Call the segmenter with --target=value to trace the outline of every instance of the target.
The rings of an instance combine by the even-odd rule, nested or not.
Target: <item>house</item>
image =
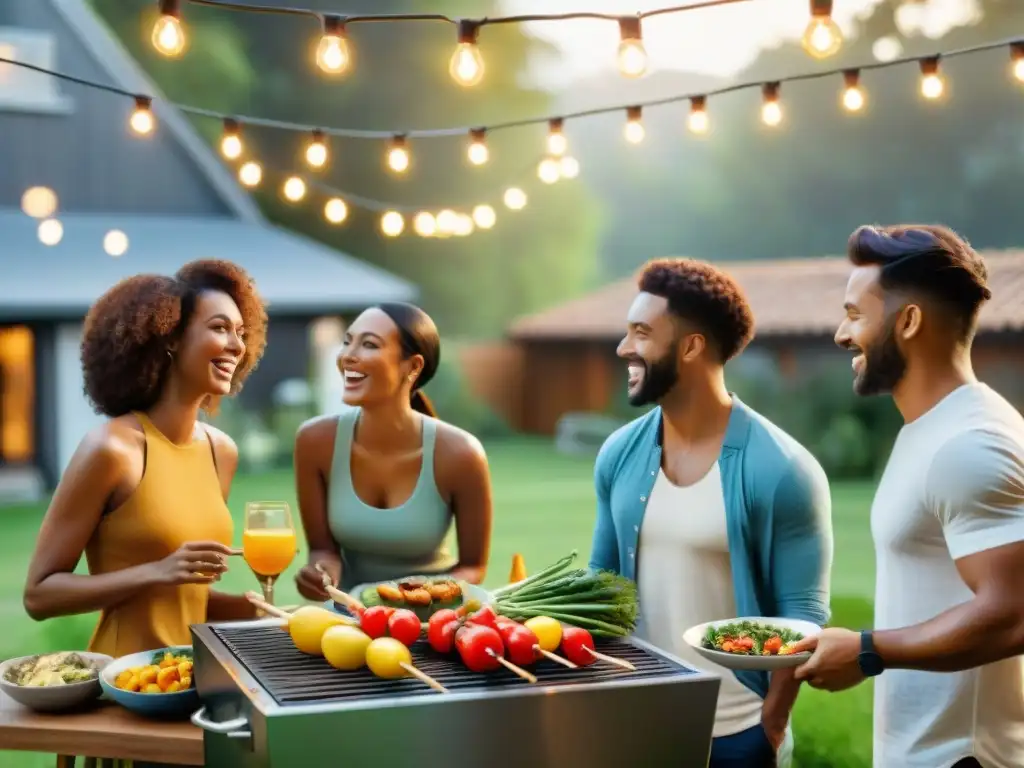
[[[0,311],[0,494],[36,495],[54,484],[83,434],[99,421],[84,397],[79,355],[82,320],[93,300],[122,277],[143,272],[174,273],[184,262],[201,257],[225,258],[241,264],[252,274],[270,305],[271,326],[266,357],[243,391],[243,404],[254,409],[267,406],[283,381],[313,377],[321,406],[340,401],[331,388],[340,385],[333,358],[343,319],[378,301],[415,299],[414,285],[323,245],[268,224],[254,203],[181,114],[156,102],[157,132],[143,140],[129,135],[126,126],[132,100],[63,82],[26,69],[0,64]],[[4,0],[0,5],[0,56],[106,83],[135,93],[160,94],[83,0]],[[63,235],[55,245],[44,245],[37,221],[20,211],[25,190],[39,185],[56,192]],[[116,259],[105,252],[104,239],[113,229],[127,235],[128,250]]]
[[[475,391],[506,417],[512,425],[526,432],[551,434],[562,415],[572,412],[606,412],[625,398],[625,368],[614,352],[624,333],[626,313],[636,293],[636,281],[630,277],[590,294],[515,321],[508,331],[508,342],[500,348],[482,348],[468,353],[463,365]],[[841,317],[849,263],[843,258],[810,258],[772,261],[727,262],[719,265],[733,276],[745,289],[756,319],[756,338],[730,368],[770,364],[788,379],[806,375],[827,364],[848,364],[849,355],[836,347],[832,339]],[[974,362],[979,375],[1024,409],[1024,251],[985,252],[994,297],[982,310],[980,331],[974,346]]]

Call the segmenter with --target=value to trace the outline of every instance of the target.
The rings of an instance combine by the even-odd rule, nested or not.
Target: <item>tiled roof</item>
[[[849,262],[841,257],[765,261],[725,262],[716,265],[733,276],[744,289],[754,312],[758,336],[833,334],[840,320],[846,284],[850,268]],[[609,285],[593,293],[535,314],[519,318],[509,327],[511,338],[560,340],[581,339],[608,340],[621,338],[628,308],[636,293],[636,280],[631,278]],[[983,252],[989,271],[989,283],[994,296],[982,309],[981,326],[982,331],[1024,330],[1024,255],[1023,251]]]

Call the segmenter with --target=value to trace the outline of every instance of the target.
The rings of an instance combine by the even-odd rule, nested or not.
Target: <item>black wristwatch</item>
[[[883,672],[885,668],[884,662],[882,658],[875,650],[872,632],[868,631],[861,631],[861,651],[858,657],[858,663],[862,674],[866,677],[873,677],[877,676]]]

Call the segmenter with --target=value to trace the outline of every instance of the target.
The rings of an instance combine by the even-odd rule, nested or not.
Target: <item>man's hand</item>
[[[840,628],[829,628],[823,630],[819,635],[808,637],[792,645],[792,652],[814,651],[812,657],[795,671],[795,679],[806,680],[812,687],[834,692],[848,689],[862,682],[864,678],[858,663],[858,658],[861,651],[861,641],[859,633]]]

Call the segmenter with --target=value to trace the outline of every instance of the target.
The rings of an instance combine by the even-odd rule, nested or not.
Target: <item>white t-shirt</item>
[[[875,626],[879,630],[915,626],[974,597],[958,573],[955,560],[984,550],[1024,540],[1024,419],[1008,402],[983,383],[963,385],[900,431],[871,508],[871,525],[877,558]],[[874,712],[874,768],[946,768],[967,757],[974,757],[986,768],[1019,768],[1024,765],[1024,656],[953,674],[893,669],[876,678]]]

